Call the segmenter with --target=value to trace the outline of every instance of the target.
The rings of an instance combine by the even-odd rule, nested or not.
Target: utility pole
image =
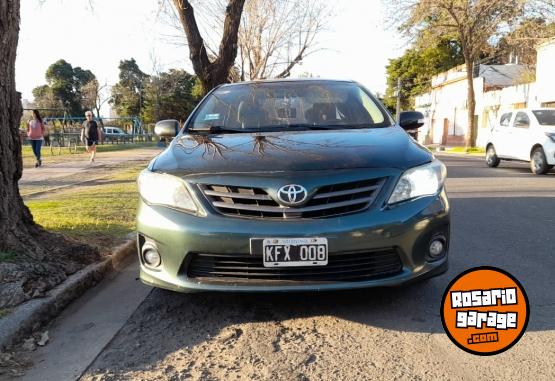
[[[402,83],[400,78],[398,78],[397,82],[396,95],[397,99],[396,108],[396,119],[397,123],[399,122],[400,118],[401,98],[401,93]]]

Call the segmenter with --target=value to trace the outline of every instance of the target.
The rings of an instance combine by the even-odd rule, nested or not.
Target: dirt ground
[[[182,295],[155,289],[81,380],[88,381],[145,380],[354,380],[503,379],[522,379],[526,374],[529,379],[543,380],[552,379],[555,338],[553,331],[541,334],[534,332],[527,334],[514,350],[493,358],[476,356],[462,352],[451,343],[443,332],[436,303],[419,304],[432,291],[436,292],[440,282],[432,281],[407,289],[380,290],[310,295],[226,295],[200,294]]]
[[[0,257],[0,311],[6,311],[30,299],[43,296],[46,292],[64,281],[69,276],[87,265],[100,260],[110,252],[110,248],[122,242],[126,237],[112,237],[104,235],[90,235],[85,238],[66,238],[62,235],[42,231],[40,240],[45,251],[44,256],[28,255],[21,253],[3,253]],[[57,192],[71,190],[102,183],[116,174],[140,163],[144,165],[160,151],[156,148],[140,148],[99,154],[96,163],[92,165],[87,162],[84,155],[70,156],[62,163],[51,163],[45,159],[43,168],[25,168],[20,183],[20,191],[25,201],[33,199],[43,199],[55,196]]]

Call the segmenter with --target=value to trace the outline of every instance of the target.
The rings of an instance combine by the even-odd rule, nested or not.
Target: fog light
[[[143,249],[143,258],[146,264],[151,267],[158,267],[161,263],[161,259],[160,255],[156,249],[151,247],[150,247]]]
[[[444,246],[445,246],[443,241],[439,239],[434,239],[430,244],[429,249],[429,253],[432,258],[435,258],[443,254],[444,250]]]

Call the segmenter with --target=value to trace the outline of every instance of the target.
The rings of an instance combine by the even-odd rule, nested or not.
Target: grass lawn
[[[74,158],[79,155],[86,154],[85,146],[78,146],[75,153],[70,152],[68,147],[61,147],[61,153],[58,153],[60,148],[56,148],[53,155],[49,146],[43,146],[41,152],[42,157],[48,160],[50,164],[62,162],[69,158]],[[120,151],[132,149],[157,146],[155,142],[143,142],[139,143],[117,144],[103,144],[97,146],[97,153]],[[30,145],[24,145],[22,148],[22,154],[24,167],[30,167],[34,166],[35,158]]]
[[[484,148],[476,147],[471,148],[461,147],[452,147],[454,148],[447,149],[446,152],[453,153],[481,153],[479,154],[485,153],[485,149]]]
[[[36,222],[49,230],[58,232],[71,237],[107,248],[119,242],[127,234],[133,231],[135,227],[135,219],[138,196],[136,178],[145,165],[137,165],[119,172],[108,178],[85,184],[76,188],[50,193],[46,198],[32,199],[25,201],[26,205],[30,208]]]

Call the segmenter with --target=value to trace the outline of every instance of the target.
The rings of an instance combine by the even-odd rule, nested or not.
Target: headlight
[[[167,206],[183,210],[189,212],[197,212],[198,209],[183,181],[174,176],[152,172],[148,170],[143,170],[139,176],[138,181],[139,192],[141,196],[147,203]]]
[[[555,141],[555,133],[549,132],[545,132],[545,136],[546,134],[554,143]]]
[[[422,196],[430,195],[434,195],[442,188],[446,175],[446,168],[444,164],[437,160],[435,160],[428,164],[409,169],[402,175],[389,199],[388,204],[392,204]]]

